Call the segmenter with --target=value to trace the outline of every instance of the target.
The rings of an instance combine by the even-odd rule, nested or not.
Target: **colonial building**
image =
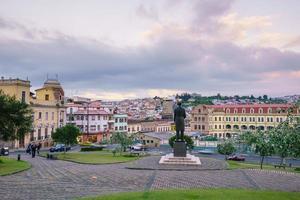
[[[41,142],[43,146],[49,146],[52,142],[51,137],[51,133],[56,130],[56,128],[63,126],[65,123],[65,115],[64,96],[64,92],[58,80],[54,79],[47,79],[42,88],[38,89],[33,93],[30,92],[30,80],[10,79],[4,79],[2,76],[0,83],[0,89],[6,94],[10,96],[15,96],[17,100],[29,103],[33,111],[32,115],[33,117],[33,128],[32,132],[26,135],[25,138],[15,142],[15,144],[11,147],[25,147],[29,142],[33,141],[37,142]]]
[[[64,91],[58,80],[54,79],[47,79],[42,88],[35,90],[35,95],[31,95],[30,103],[33,110],[34,111],[33,116],[33,132],[30,133],[29,141],[36,141],[41,142],[44,147],[52,145],[51,135],[56,129],[56,128],[64,126],[66,123],[66,108],[64,104]]]
[[[299,115],[299,109],[290,104],[248,104],[246,105],[200,105],[193,108],[191,115],[191,127],[192,131],[199,131],[208,134],[223,138],[227,137],[231,137],[233,134],[237,134],[244,131],[254,130],[258,129],[263,130],[268,130],[273,128],[277,126],[282,121],[286,120],[288,113],[289,108],[293,115]]]
[[[83,140],[81,141],[101,142],[110,140],[111,133],[113,130],[113,123],[112,114],[104,110],[99,101],[95,101],[93,102],[88,102],[80,104],[78,103],[67,103],[67,123],[72,124],[78,127],[83,133],[81,139]]]
[[[127,114],[115,114],[113,115],[114,123],[114,132],[116,132],[127,133],[127,129],[128,125],[127,121],[128,117]]]
[[[128,126],[127,131],[129,135],[135,134],[141,131],[141,121],[139,120],[128,120]]]

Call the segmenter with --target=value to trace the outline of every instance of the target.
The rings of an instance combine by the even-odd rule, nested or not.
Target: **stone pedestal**
[[[168,165],[201,165],[200,158],[193,155],[187,154],[186,157],[175,157],[174,154],[171,153],[161,157],[159,164]]]
[[[186,143],[183,141],[175,141],[174,144],[173,149],[174,147],[174,157],[186,157]]]

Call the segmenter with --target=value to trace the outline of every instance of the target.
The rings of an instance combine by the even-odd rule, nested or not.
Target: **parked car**
[[[0,155],[4,156],[8,156],[9,154],[9,148],[7,147],[2,147],[0,153]]]
[[[232,155],[234,156],[230,156],[229,155],[228,160],[239,161],[245,161],[245,157],[240,155]]]
[[[64,144],[56,144],[56,145],[50,148],[49,151],[52,152],[61,152],[65,151],[65,147],[67,152],[68,151],[72,149],[70,148],[72,147],[68,146],[66,148]]]

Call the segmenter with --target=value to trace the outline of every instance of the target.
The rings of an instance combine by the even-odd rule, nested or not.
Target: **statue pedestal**
[[[201,161],[200,161],[199,157],[197,157],[193,155],[187,154],[186,157],[175,157],[173,153],[172,153],[161,157],[159,164],[164,165],[181,165],[186,166],[184,165],[191,166],[197,166],[201,165]]]
[[[174,144],[173,149],[174,147],[174,157],[186,157],[186,143],[183,141],[175,141]]]

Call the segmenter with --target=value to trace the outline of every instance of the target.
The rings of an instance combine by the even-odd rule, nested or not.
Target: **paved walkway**
[[[22,155],[23,159],[30,161],[32,164],[32,169],[13,175],[0,177],[0,194],[1,200],[8,199],[16,200],[20,199],[24,200],[45,199],[72,199],[78,197],[99,195],[109,193],[127,191],[138,191],[168,188],[195,188],[199,187],[203,188],[214,187],[243,188],[268,189],[288,191],[300,191],[300,174],[285,173],[256,170],[213,170],[191,171],[144,170],[137,170],[127,169],[128,163],[108,165],[86,165],[56,160],[47,160],[43,158],[37,157],[33,159],[26,155]]]

